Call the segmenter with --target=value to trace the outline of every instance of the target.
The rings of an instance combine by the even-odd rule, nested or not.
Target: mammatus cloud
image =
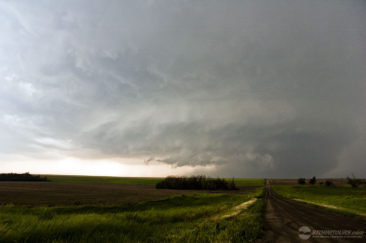
[[[215,166],[215,175],[230,176],[279,176],[288,177],[318,175],[343,176],[353,172],[361,177],[366,175],[363,149],[366,145],[366,115],[365,111],[366,71],[366,32],[364,28],[366,5],[363,1],[352,1],[248,0],[244,1],[125,1],[119,2],[83,1],[41,1],[36,4],[25,1],[5,1],[0,4],[0,78],[0,154],[4,159],[15,155],[27,158],[49,160],[51,164],[53,158],[70,157],[88,160],[134,158],[149,163],[154,161],[176,166]]]

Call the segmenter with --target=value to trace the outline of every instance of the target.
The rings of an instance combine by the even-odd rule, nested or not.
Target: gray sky
[[[132,1],[24,1],[0,1],[0,171],[19,171],[70,173],[83,174],[89,166],[97,168],[91,174],[111,174],[107,171],[100,173],[100,169],[113,163],[113,175],[139,175],[161,175],[185,173],[206,173],[211,175],[252,177],[345,176],[349,175],[366,176],[366,2],[361,0],[272,0]]]

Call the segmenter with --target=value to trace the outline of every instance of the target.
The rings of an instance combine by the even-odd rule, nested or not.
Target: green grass
[[[46,175],[48,179],[54,182],[62,182],[85,183],[112,183],[116,184],[139,185],[145,185],[154,186],[160,181],[164,178],[150,177],[119,177],[97,176],[82,176],[76,175],[78,176],[68,175]],[[260,178],[234,178],[235,184],[238,186],[264,186],[264,179]],[[225,178],[229,181],[231,181],[231,178]]]
[[[15,206],[0,206],[0,242],[214,242],[253,242],[261,232],[263,222],[264,202],[263,197],[263,188],[258,188],[255,192],[248,194],[240,194],[204,193],[171,197],[165,199],[118,206],[85,206],[63,207],[41,207],[31,208]],[[237,205],[250,199],[255,196],[260,197],[253,205],[235,217],[217,220],[217,216],[223,215]]]
[[[275,185],[271,187],[275,190],[274,191],[285,197],[290,198],[295,198],[303,200],[320,204],[324,204],[339,207],[339,210],[350,213],[358,214],[362,214],[366,215],[366,187],[354,188],[347,186],[328,187],[320,185],[299,185],[295,186],[281,185]]]

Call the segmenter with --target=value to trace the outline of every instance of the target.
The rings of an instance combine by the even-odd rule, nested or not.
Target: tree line
[[[351,177],[347,177],[346,179],[348,184],[355,188],[359,187],[361,185],[366,184],[366,180],[364,179],[356,178],[353,176]],[[313,185],[317,183],[317,180],[315,176],[314,176],[308,180],[309,184]],[[302,185],[306,184],[306,179],[304,178],[298,178],[298,184]],[[326,186],[334,186],[334,183],[330,180],[326,180],[325,183]],[[320,184],[323,184],[323,182],[320,182]]]
[[[0,176],[0,181],[49,181],[47,177],[42,177],[39,175],[32,175],[28,172],[26,173],[19,174],[17,173],[1,173]]]
[[[185,189],[206,190],[236,190],[238,189],[235,184],[234,179],[229,182],[224,179],[218,178],[211,178],[201,175],[200,176],[180,177],[170,176],[161,181],[156,184],[156,188],[161,189]]]

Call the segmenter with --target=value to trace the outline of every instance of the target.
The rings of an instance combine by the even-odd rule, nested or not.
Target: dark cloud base
[[[235,1],[123,1],[114,2],[86,1],[41,1],[35,4],[25,1],[0,3],[0,67],[0,74],[3,80],[0,90],[0,156],[18,155],[35,158],[58,156],[71,156],[85,159],[116,158],[142,158],[146,161],[157,161],[176,166],[216,165],[218,175],[235,176],[295,177],[316,175],[345,176],[353,172],[366,177],[363,149],[366,145],[365,81],[366,73],[366,33],[364,28],[366,7],[365,1],[317,0],[257,0]]]

